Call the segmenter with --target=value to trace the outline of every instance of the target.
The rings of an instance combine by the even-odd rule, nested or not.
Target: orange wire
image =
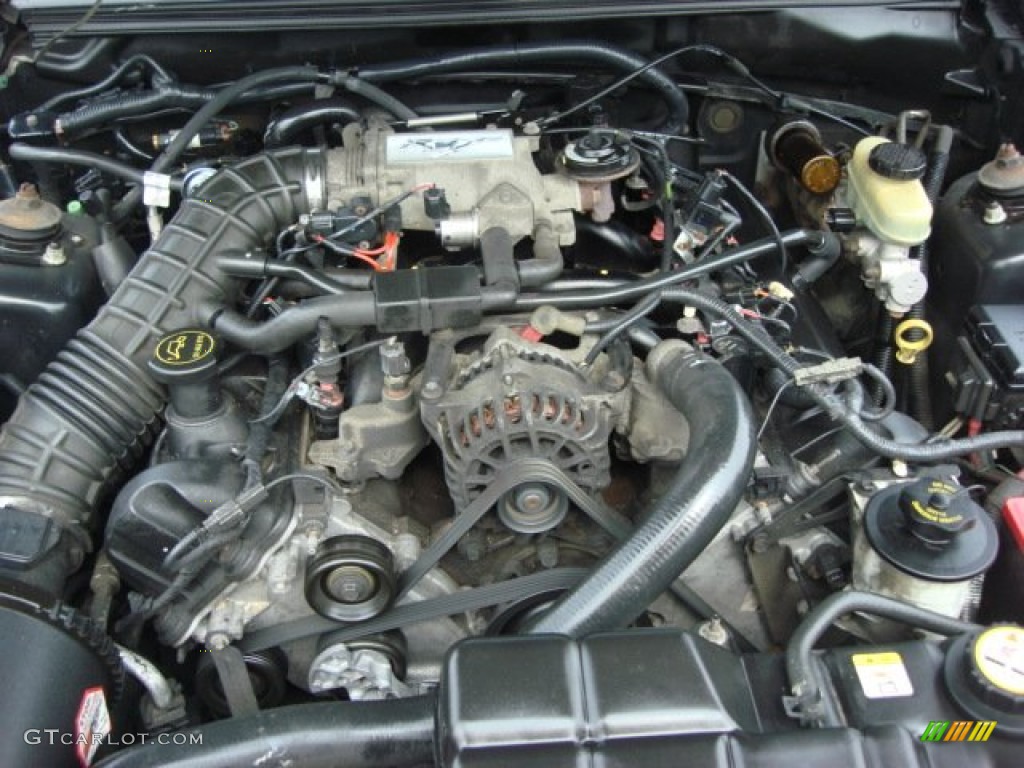
[[[394,271],[397,260],[397,251],[400,240],[399,234],[395,232],[387,232],[385,236],[384,245],[374,249],[356,249],[353,254],[356,258],[372,266],[376,271]]]
[[[377,271],[383,271],[383,269],[373,257],[365,255],[358,251],[356,251],[351,255],[355,258],[367,264]]]

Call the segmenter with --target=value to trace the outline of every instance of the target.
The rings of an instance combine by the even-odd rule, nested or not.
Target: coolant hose
[[[333,98],[318,100],[291,108],[278,116],[268,125],[264,137],[264,144],[268,149],[286,145],[297,135],[306,129],[329,122],[347,124],[359,121],[361,116],[357,108],[347,99],[333,97]]]
[[[126,749],[103,760],[96,768],[232,768],[245,765],[300,766],[304,768],[401,768],[434,764],[435,699],[429,695],[385,701],[329,702],[296,705],[263,711],[255,715],[218,721],[183,731],[186,740],[169,738],[166,744],[155,743]]]
[[[222,252],[244,252],[257,248],[304,213],[323,204],[325,162],[320,151],[293,148],[251,157],[217,174],[204,185],[202,199],[186,199],[155,245],[146,252],[93,321],[79,332],[22,397],[0,436],[0,529],[37,532],[35,536],[7,536],[0,545],[0,573],[58,594],[67,576],[78,568],[90,546],[95,512],[114,483],[138,462],[150,441],[166,396],[149,374],[147,363],[159,338],[177,329],[203,324],[198,310],[208,302],[232,304],[237,281],[217,268],[215,256]]]
[[[583,580],[530,627],[530,633],[553,633],[581,637],[596,632],[623,628],[642,613],[701,553],[730,517],[743,493],[752,469],[756,447],[754,423],[749,401],[735,379],[720,363],[698,352],[679,340],[663,341],[646,358],[650,378],[688,421],[691,440],[687,453],[668,488],[639,527]]]
[[[555,43],[528,43],[488,47],[449,54],[371,66],[358,70],[359,79],[373,83],[384,83],[446,73],[466,71],[470,72],[497,66],[513,66],[543,62],[588,62],[609,67],[624,73],[630,73],[647,65],[648,60],[628,50],[593,41],[563,41]],[[654,67],[643,72],[639,78],[659,93],[668,107],[668,115],[660,130],[675,136],[687,125],[689,114],[687,97],[681,88],[658,68]]]
[[[562,274],[564,267],[564,262],[557,235],[549,223],[545,222],[538,222],[533,234],[533,258],[518,262],[517,267],[521,286],[525,288],[538,288],[555,280]]]
[[[850,613],[858,612],[884,618],[939,634],[949,636],[978,630],[977,625],[930,611],[895,599],[872,593],[856,591],[844,591],[829,596],[806,615],[790,639],[786,652],[786,668],[793,696],[799,701],[802,719],[808,724],[841,725],[830,701],[822,690],[816,675],[813,654],[815,644],[836,620]]]
[[[288,348],[312,333],[321,317],[325,317],[333,326],[363,326],[376,324],[376,308],[374,294],[370,291],[356,291],[342,295],[314,298],[293,306],[265,322],[254,321],[237,312],[225,309],[220,301],[210,300],[198,308],[203,323],[214,329],[220,337],[241,348],[266,354],[275,354]]]

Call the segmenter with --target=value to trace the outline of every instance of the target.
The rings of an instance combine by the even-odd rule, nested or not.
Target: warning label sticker
[[[90,766],[99,748],[111,731],[112,727],[103,687],[93,687],[84,691],[75,720],[75,745],[81,765],[85,768]]]
[[[874,699],[905,697],[913,695],[913,686],[899,652],[883,652],[881,653],[855,654],[851,658],[865,698]]]

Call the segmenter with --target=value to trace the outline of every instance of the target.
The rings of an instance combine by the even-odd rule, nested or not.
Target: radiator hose
[[[152,438],[166,394],[148,373],[147,362],[159,338],[176,329],[201,324],[197,308],[210,302],[232,303],[235,280],[218,269],[214,256],[223,251],[245,252],[259,246],[306,211],[323,204],[325,163],[320,151],[292,148],[249,158],[218,174],[204,185],[202,199],[185,199],[173,220],[90,324],[83,328],[20,399],[16,410],[0,434],[0,530],[15,531],[0,539],[0,574],[59,594],[68,575],[77,569],[90,548],[96,510],[112,486],[139,460]]]
[[[577,586],[537,620],[529,629],[532,634],[553,633],[581,637],[597,632],[622,628],[629,624],[693,562],[725,524],[741,498],[753,466],[756,444],[750,403],[737,382],[721,364],[677,340],[663,342],[648,355],[647,366],[652,380],[689,422],[691,441],[684,459],[670,485],[641,525]]]

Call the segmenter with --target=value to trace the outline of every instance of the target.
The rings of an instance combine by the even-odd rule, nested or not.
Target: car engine
[[[95,2],[18,0],[3,7],[0,174],[0,644],[2,766],[204,766],[765,765],[1010,765],[1024,733],[1024,256],[1024,9],[1014,2],[700,3],[469,3]]]

